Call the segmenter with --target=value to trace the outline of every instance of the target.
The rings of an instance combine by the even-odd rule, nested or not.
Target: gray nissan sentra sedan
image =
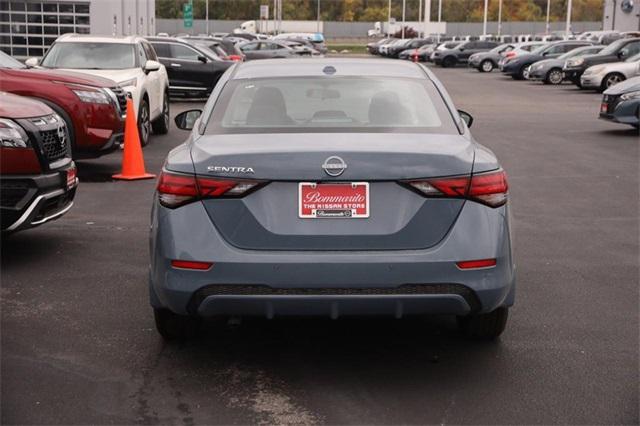
[[[418,64],[401,61],[330,59],[268,60],[236,64],[224,74],[202,111],[186,111],[176,117],[178,127],[192,131],[185,142],[170,152],[158,181],[152,214],[151,239],[150,297],[159,333],[167,339],[188,337],[204,316],[259,316],[314,315],[335,318],[350,315],[379,315],[399,318],[408,315],[449,314],[457,316],[463,333],[474,338],[495,338],[504,331],[509,307],[514,303],[515,271],[512,255],[506,175],[493,153],[475,141],[469,131],[471,115],[457,111],[444,87],[429,70]]]

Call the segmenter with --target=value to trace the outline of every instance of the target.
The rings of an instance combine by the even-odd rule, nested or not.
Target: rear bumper
[[[200,203],[194,203],[171,211],[154,204],[151,233],[150,300],[155,308],[167,308],[176,313],[207,316],[220,314],[273,316],[288,315],[320,315],[333,317],[347,315],[384,315],[399,316],[436,313],[462,315],[472,312],[489,312],[500,306],[509,306],[514,303],[515,271],[511,251],[511,241],[507,207],[493,209],[467,201],[450,233],[436,246],[423,250],[351,251],[310,251],[244,250],[231,246],[220,236]],[[171,268],[171,259],[214,262],[208,271],[201,271]],[[460,270],[455,261],[496,258],[497,266],[483,269]]]
[[[600,87],[602,80],[601,78],[595,75],[589,75],[585,76],[584,73],[580,78],[580,83],[583,88],[596,89]]]

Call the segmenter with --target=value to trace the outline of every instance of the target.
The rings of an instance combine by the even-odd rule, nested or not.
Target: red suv
[[[78,181],[75,164],[72,160],[67,128],[63,119],[44,103],[0,91],[0,227],[3,233],[12,232],[39,225],[62,216],[72,207]]]
[[[69,130],[73,158],[95,158],[108,153],[119,147],[123,140],[124,117],[126,112],[126,93],[111,80],[85,74],[48,70],[47,71],[28,69],[21,63],[0,51],[0,90],[37,99],[43,102],[61,116]]]

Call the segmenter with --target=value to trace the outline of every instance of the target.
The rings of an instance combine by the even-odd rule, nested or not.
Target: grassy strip
[[[367,53],[366,45],[354,44],[338,44],[328,43],[327,47],[328,47],[329,51],[335,50],[339,53],[344,50],[348,50],[352,54],[357,53],[355,54],[362,53]]]

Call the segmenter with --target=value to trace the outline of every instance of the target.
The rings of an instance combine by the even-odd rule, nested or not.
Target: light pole
[[[404,39],[405,37],[405,29],[406,9],[406,0],[403,0],[402,11],[402,23],[401,38]]]
[[[209,0],[205,0],[205,11],[206,29],[206,34],[209,35]]]
[[[571,29],[571,20],[572,4],[572,0],[568,0],[567,7],[566,27],[565,32],[567,37],[568,36],[569,36]]]
[[[547,0],[546,19],[546,34],[549,34],[550,32],[550,0]]]
[[[387,34],[388,36],[391,30],[391,0],[388,0],[388,16],[386,36]]]
[[[421,21],[422,23],[422,2],[423,1],[419,0],[419,8],[418,19],[418,23],[419,25]],[[426,33],[424,36],[426,37]]]
[[[498,22],[498,37],[502,36],[501,35],[502,29],[502,6],[503,0],[499,0]]]
[[[438,5],[438,23],[442,22],[441,21],[442,15],[442,0],[439,0]],[[437,40],[439,43],[440,39],[440,29],[438,29]]]
[[[424,13],[424,29],[425,37],[427,37],[428,32],[429,28],[430,20],[431,0],[425,0]]]
[[[483,35],[485,35],[486,37],[487,31],[487,27],[488,9],[488,0],[484,0],[484,12],[483,31]]]
[[[320,0],[317,0],[317,33],[320,33]]]

